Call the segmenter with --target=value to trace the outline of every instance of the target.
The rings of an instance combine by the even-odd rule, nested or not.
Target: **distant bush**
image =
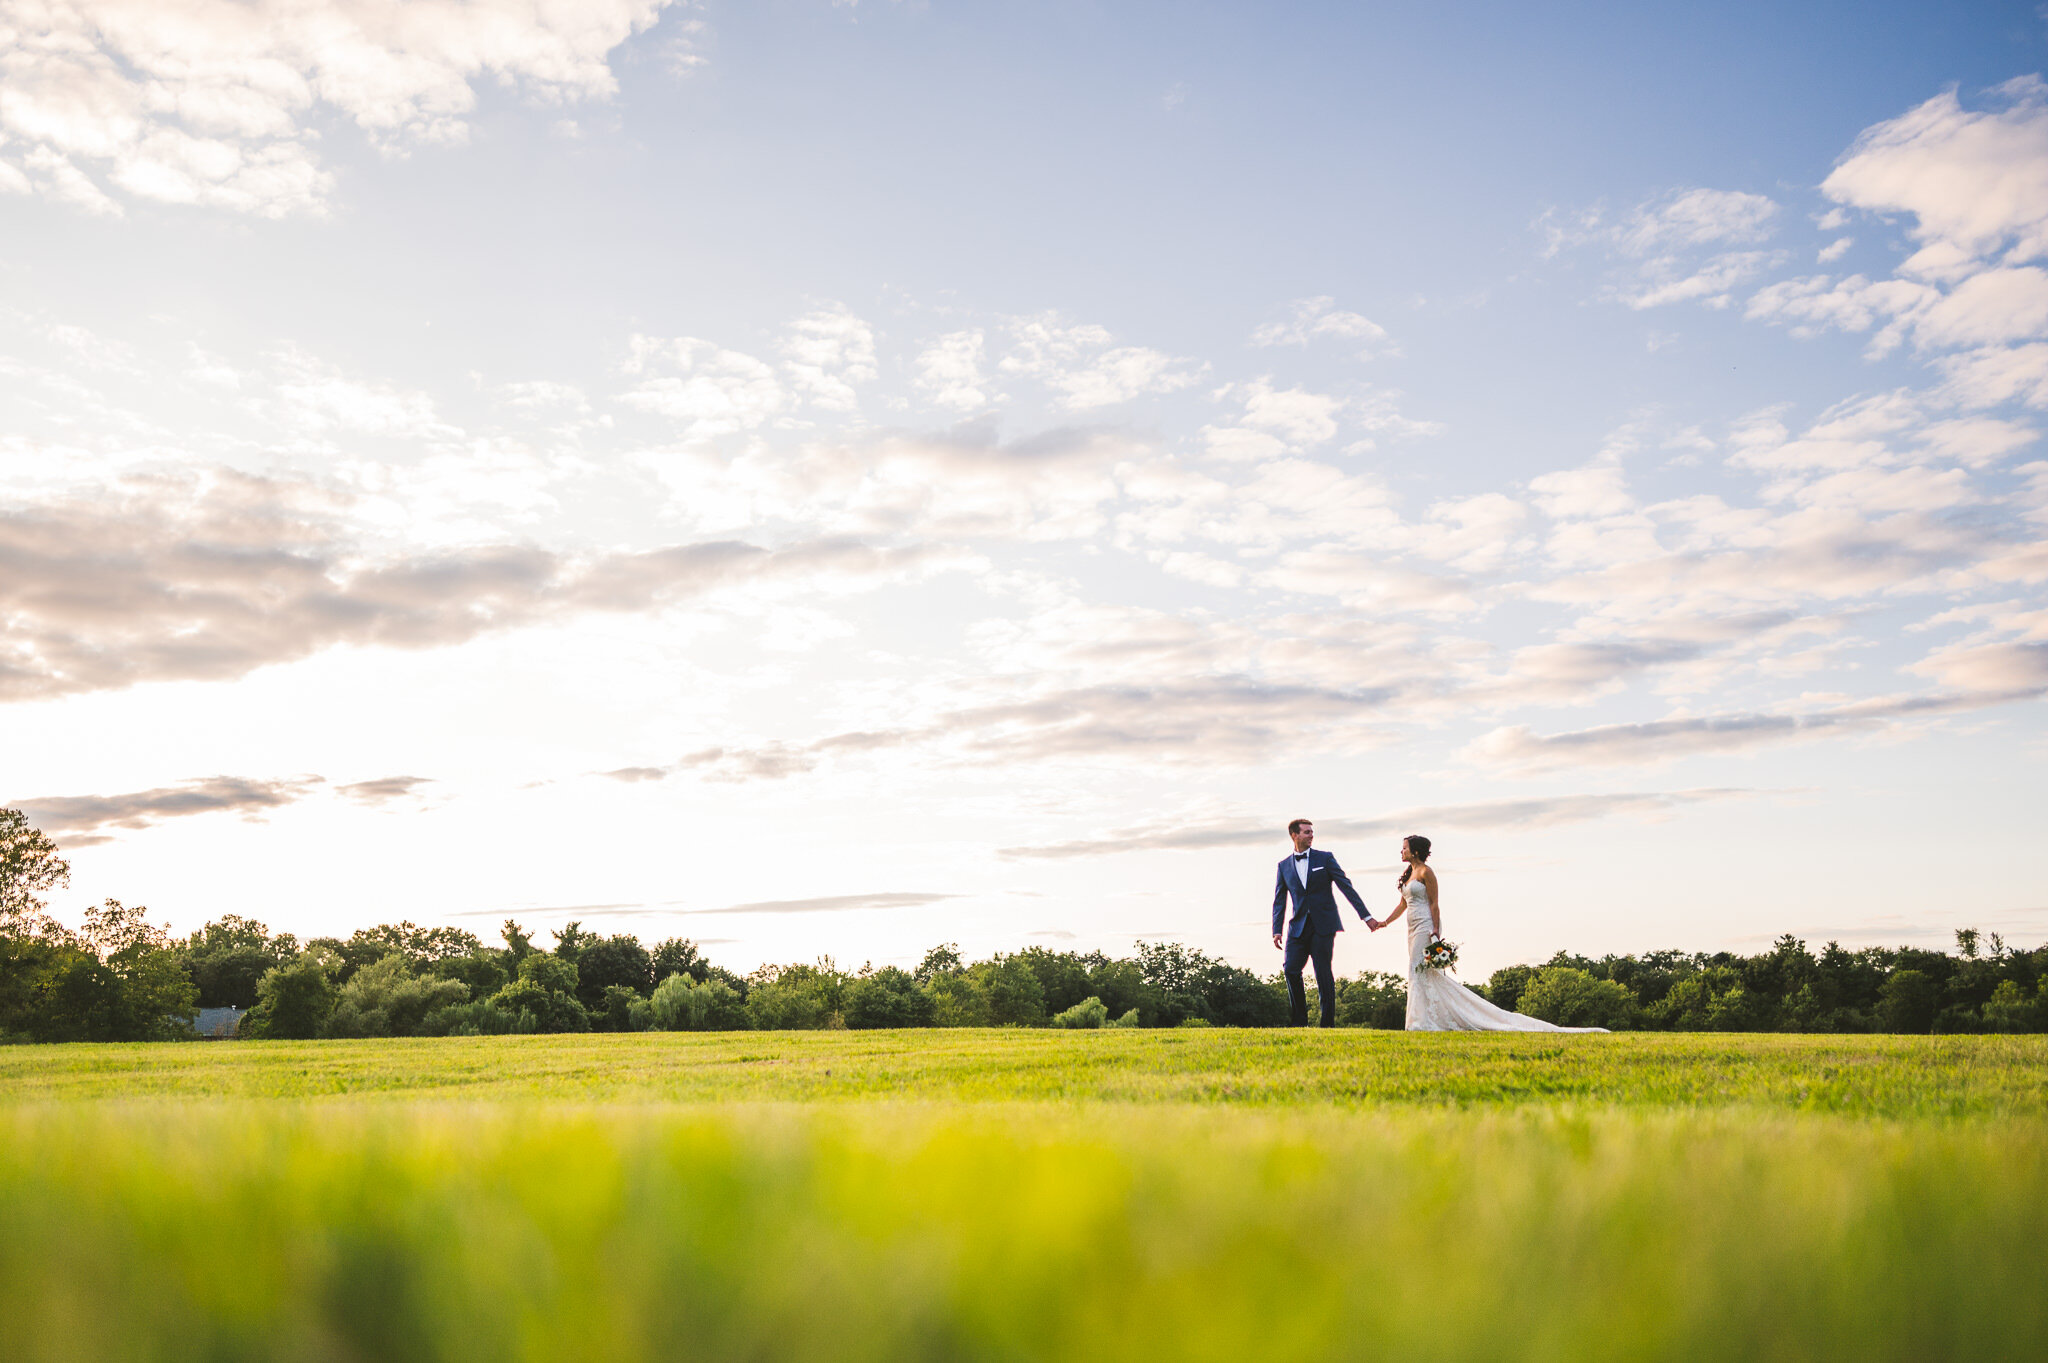
[[[259,1038],[304,1039],[318,1037],[333,1009],[337,993],[332,981],[328,954],[311,947],[287,963],[269,969],[258,982],[258,1005],[240,1025],[240,1035]]]
[[[971,967],[969,973],[981,987],[988,1000],[990,1022],[997,1025],[1043,1026],[1046,1020],[1045,996],[1042,982],[1026,958],[1000,955]]]
[[[748,1023],[757,1030],[813,1030],[844,1024],[839,1012],[848,981],[828,960],[815,966],[801,965],[762,968],[749,977],[745,1008]]]
[[[988,993],[978,978],[963,973],[932,978],[922,987],[933,1003],[933,1024],[942,1027],[984,1027],[992,1024],[993,1012]]]
[[[912,975],[896,967],[886,967],[857,976],[847,988],[844,1000],[844,1021],[847,1028],[897,1028],[930,1026],[936,1013],[935,1000],[919,987]]]
[[[1092,996],[1053,1016],[1052,1026],[1069,1029],[1100,1029],[1109,1022],[1109,1011],[1099,998]]]
[[[321,1035],[334,1038],[406,1036],[415,1034],[425,1017],[435,1010],[464,1002],[469,998],[468,986],[456,980],[422,978],[412,974],[406,956],[394,952],[358,970],[341,990],[333,1010],[322,1027]]]
[[[1405,1027],[1407,989],[1405,976],[1389,972],[1363,972],[1354,979],[1339,979],[1336,1020],[1338,1026],[1399,1030]],[[1312,1004],[1309,1010],[1311,1016],[1316,1015],[1319,1006]]]
[[[642,1002],[638,993],[631,987],[613,984],[605,986],[591,1017],[593,1030],[602,1031],[621,1032],[645,1029],[634,1025],[634,1006]]]
[[[1939,996],[1933,981],[1921,970],[1908,968],[1894,971],[1880,990],[1879,1011],[1887,1030],[1897,1033],[1925,1033],[1930,1030],[1939,1004]]]
[[[488,1001],[502,1012],[516,1020],[511,1030],[522,1033],[569,1033],[590,1031],[588,1013],[574,996],[561,990],[544,988],[532,978],[522,978],[506,986]],[[534,953],[527,961],[541,958],[541,953]]]
[[[1139,1008],[1134,1007],[1122,1015],[1108,1021],[1105,1026],[1112,1028],[1139,1028],[1141,1024],[1141,1017]]]
[[[419,1034],[427,1036],[456,1036],[503,1035],[519,1031],[519,1017],[505,1012],[486,1000],[445,1006],[429,1014],[420,1025]]]
[[[1544,968],[1520,995],[1516,1011],[1566,1027],[1603,1027],[1614,1031],[1640,1027],[1640,1008],[1626,989],[1613,981],[1600,979],[1583,970],[1561,966]]]
[[[743,1030],[749,1025],[746,1010],[736,991],[720,980],[710,978],[700,984],[687,974],[678,973],[670,976],[655,988],[647,1006],[650,1025],[657,1030],[685,1031]]]
[[[1998,983],[1983,1009],[1988,1031],[2009,1033],[2034,1032],[2042,1029],[2044,1004],[2048,1004],[2048,983],[2044,983],[2034,999],[2028,999],[2016,981],[2006,980]]]

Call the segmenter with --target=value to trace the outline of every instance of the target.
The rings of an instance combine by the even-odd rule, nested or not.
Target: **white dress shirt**
[[[1307,852],[1294,854],[1294,866],[1297,872],[1297,879],[1305,889],[1309,865]]]

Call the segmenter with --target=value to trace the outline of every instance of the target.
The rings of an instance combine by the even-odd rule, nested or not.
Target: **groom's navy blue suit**
[[[1292,854],[1280,860],[1272,909],[1272,931],[1276,935],[1283,933],[1283,918],[1290,895],[1295,905],[1285,944],[1284,967],[1288,987],[1292,1025],[1306,1026],[1307,1011],[1303,971],[1305,963],[1313,961],[1318,988],[1321,1026],[1334,1027],[1336,991],[1332,963],[1334,935],[1344,930],[1332,888],[1340,890],[1362,919],[1370,920],[1365,904],[1331,853],[1312,848],[1303,862]]]

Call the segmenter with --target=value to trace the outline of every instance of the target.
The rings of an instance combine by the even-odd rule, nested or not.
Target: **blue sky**
[[[1959,925],[2041,937],[2048,476],[2036,431],[2048,393],[2048,21],[2026,6],[1575,8],[874,4],[81,4],[0,6],[0,729],[5,787],[73,856],[76,899],[140,899],[182,929],[233,911],[308,935],[401,916],[493,932],[501,917],[700,938],[725,960],[913,961],[931,943],[1121,949],[1162,934],[1264,968],[1263,910],[1286,819],[1306,813],[1380,903],[1400,831],[1435,837],[1452,931],[1479,970],[1556,950],[1752,949],[1787,929],[1818,940],[1944,942]],[[1359,935],[1339,968],[1391,968],[1397,948]]]

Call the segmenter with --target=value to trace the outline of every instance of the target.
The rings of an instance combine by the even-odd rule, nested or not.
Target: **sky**
[[[1969,925],[2031,946],[2048,937],[2048,455],[2048,18],[2023,4],[1595,6],[564,0],[0,0],[0,801],[26,810],[72,861],[60,917],[111,895],[184,932],[230,912],[308,937],[389,921],[692,937],[719,963],[915,964],[927,948],[1107,950],[1169,937],[1266,973],[1271,889],[1288,819],[1308,816],[1377,912],[1391,907],[1400,836],[1427,834],[1468,976],[1558,951],[1762,950],[1775,938],[1942,947]],[[1339,971],[1400,969],[1396,936],[1349,935]]]

